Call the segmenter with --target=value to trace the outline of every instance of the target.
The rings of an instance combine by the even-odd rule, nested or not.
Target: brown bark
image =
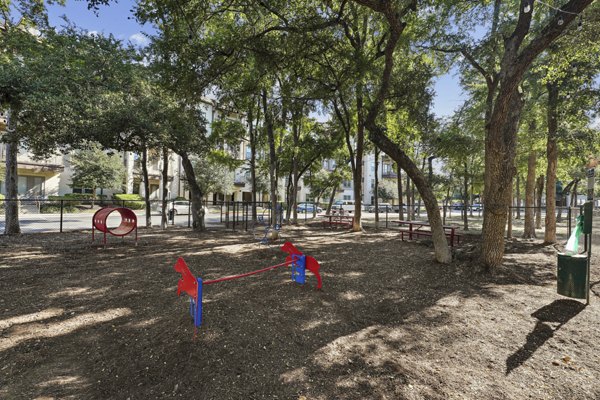
[[[518,173],[516,176],[516,211],[515,209],[516,213],[515,219],[519,220],[520,218],[521,220],[521,196],[520,189],[521,181],[520,176]]]
[[[330,215],[332,206],[335,198],[335,194],[337,190],[337,188],[335,185],[332,189],[328,204],[326,211],[326,215]]]
[[[376,120],[381,110],[389,90],[394,62],[394,50],[406,25],[402,19],[416,6],[416,2],[412,2],[399,11],[395,6],[396,2],[389,2],[366,0],[356,0],[357,3],[362,4],[385,16],[389,24],[389,31],[383,52],[385,59],[384,66],[379,86],[371,104],[364,125],[368,130],[371,141],[396,162],[407,174],[415,184],[423,198],[428,215],[431,228],[436,261],[443,263],[450,263],[452,258],[442,224],[436,198],[422,172],[400,147],[389,139],[381,128],[377,126]]]
[[[512,198],[513,192],[513,185],[511,182],[510,193],[510,198],[508,206],[508,210],[507,231],[506,235],[507,239],[508,239],[512,238],[512,234],[513,216],[512,208],[513,202],[513,196]]]
[[[406,176],[406,194],[407,214],[407,218],[409,221],[414,220],[414,209],[412,206],[411,201],[410,178],[408,174]]]
[[[293,142],[294,146],[292,158],[292,172],[293,184],[291,196],[291,205],[293,216],[293,224],[297,224],[298,215],[297,214],[297,199],[299,179],[298,164],[298,157],[300,134],[300,126],[301,122],[300,119],[302,115],[302,108],[301,110],[293,112],[292,117],[292,126]]]
[[[267,95],[266,90],[263,89],[262,93],[263,111],[265,121],[265,125],[269,147],[269,159],[270,195],[271,210],[270,211],[270,220],[272,225],[277,224],[277,178],[276,174],[277,164],[277,157],[275,145],[274,128],[274,124],[273,119],[267,104]]]
[[[19,219],[18,181],[18,166],[17,159],[19,148],[19,142],[16,136],[12,137],[16,130],[16,118],[11,115],[18,113],[14,110],[9,110],[7,114],[7,132],[4,136],[10,138],[6,143],[6,154],[5,189],[6,193],[5,210],[5,225],[4,234],[9,235],[17,235],[21,233]]]
[[[525,205],[524,228],[523,238],[535,238],[536,236],[534,220],[535,206],[535,192],[536,159],[537,155],[535,150],[533,148],[529,150],[528,162],[528,166],[525,193]]]
[[[255,129],[253,124],[254,120],[253,115],[254,105],[252,104],[249,109],[248,115],[249,131],[249,143],[251,155],[250,158],[250,170],[252,190],[251,194],[252,198],[251,216],[253,222],[256,222],[257,218],[257,196],[256,181],[257,183],[256,174],[256,159],[257,137],[257,133]]]
[[[378,198],[378,187],[379,183],[378,179],[379,159],[379,150],[376,146],[374,153],[375,158],[374,165],[375,173],[374,192],[375,214],[375,226],[377,230],[379,227],[379,212],[378,203],[379,205]]]
[[[464,230],[467,231],[469,230],[468,219],[469,200],[468,187],[469,179],[468,170],[468,166],[466,162],[464,162],[464,167],[463,188],[464,192],[463,193],[463,216]]]
[[[151,208],[149,188],[150,187],[149,182],[149,177],[147,165],[148,157],[148,149],[144,146],[142,153],[142,158],[141,163],[143,184],[145,196],[146,219],[146,228],[152,228],[151,213]]]
[[[535,225],[536,223],[536,229],[542,229],[541,222],[542,199],[544,188],[544,175],[540,175],[536,183],[536,214],[535,218],[536,220]]]
[[[362,207],[362,188],[363,166],[364,140],[364,124],[363,91],[362,81],[357,83],[356,94],[357,98],[356,102],[357,108],[357,129],[355,155],[355,167],[353,173],[353,183],[355,207],[354,210],[354,216],[353,231],[361,231],[362,229],[361,223]]]
[[[544,243],[556,243],[556,175],[558,158],[557,137],[557,112],[559,91],[557,85],[553,83],[547,83],[548,94],[547,117],[548,132],[547,143],[546,199],[546,211]]]
[[[484,191],[485,195],[483,227],[482,232],[482,260],[485,267],[492,269],[500,265],[504,255],[504,231],[507,224],[508,209],[512,196],[511,191],[512,181],[515,174],[514,162],[516,153],[516,141],[522,103],[520,96],[516,88],[514,84],[511,92],[506,94],[506,88],[502,87],[497,98],[491,122],[486,135],[485,152],[486,150],[485,164]]]
[[[184,151],[178,153],[182,159],[182,165],[184,169],[190,191],[190,197],[192,205],[191,209],[192,213],[192,229],[196,231],[202,231],[205,229],[204,220],[204,209],[202,203],[203,194],[201,189],[197,182],[194,170],[188,154]]]
[[[402,180],[401,169],[397,162],[396,164],[397,174],[397,185],[399,204],[399,218],[400,220],[404,220],[404,208],[402,204],[403,204],[403,193]]]

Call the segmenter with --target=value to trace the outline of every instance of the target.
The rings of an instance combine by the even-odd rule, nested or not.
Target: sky
[[[132,15],[131,10],[135,6],[135,1],[127,0],[121,0],[117,2],[113,2],[108,6],[101,6],[97,14],[87,9],[87,2],[79,0],[67,0],[66,6],[50,5],[49,10],[50,23],[55,26],[60,26],[65,24],[61,17],[65,16],[78,27],[94,32],[113,35],[118,39],[142,47],[148,43],[149,39],[143,34],[151,34],[155,31],[152,26],[148,25],[141,26]],[[466,97],[459,86],[456,70],[451,70],[448,74],[438,77],[434,84],[435,96],[433,106],[434,113],[439,117],[446,117],[452,115],[453,111],[457,110]]]

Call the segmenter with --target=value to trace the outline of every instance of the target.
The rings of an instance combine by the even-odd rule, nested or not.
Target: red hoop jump
[[[108,233],[114,236],[118,236],[123,237],[135,230],[135,234],[136,246],[137,244],[137,216],[131,209],[122,207],[106,207],[99,210],[94,214],[92,222],[92,240],[95,240],[95,231],[96,229],[104,234],[104,245],[106,245],[106,234]],[[118,227],[110,229],[107,225],[107,220],[110,214],[116,211],[121,215],[121,222]]]

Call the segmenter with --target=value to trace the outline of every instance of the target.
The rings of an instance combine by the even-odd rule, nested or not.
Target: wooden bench
[[[401,226],[408,226],[408,229],[400,229],[401,239],[403,241],[406,235],[410,240],[414,237],[418,239],[418,238],[422,236],[427,237],[432,237],[431,227],[429,223],[424,222],[416,221],[391,221]],[[456,232],[457,227],[453,226],[443,226],[444,231],[447,238],[451,246],[454,246],[454,241],[456,238],[456,244],[460,244],[460,242],[462,235],[457,233]],[[425,227],[430,229],[424,230],[420,229]]]

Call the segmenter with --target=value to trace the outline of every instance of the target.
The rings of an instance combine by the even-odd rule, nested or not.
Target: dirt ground
[[[0,399],[152,399],[157,398],[222,399],[599,399],[600,391],[600,285],[595,286],[590,306],[556,295],[556,250],[534,241],[517,241],[509,245],[505,265],[493,276],[475,274],[469,260],[461,257],[450,267],[432,263],[432,248],[425,243],[401,242],[395,232],[352,233],[300,228],[286,231],[287,238],[321,263],[323,289],[317,292],[312,275],[304,287],[291,283],[286,268],[204,287],[204,322],[195,341],[186,296],[176,297],[177,274],[172,268],[178,256],[184,257],[193,272],[207,279],[245,272],[283,262],[285,253],[256,244],[251,234],[216,231],[196,234],[184,228],[167,231],[141,231],[137,248],[131,239],[112,238],[107,248],[90,244],[91,233],[39,234],[14,238],[0,237]],[[600,280],[598,256],[593,259],[593,283]]]

